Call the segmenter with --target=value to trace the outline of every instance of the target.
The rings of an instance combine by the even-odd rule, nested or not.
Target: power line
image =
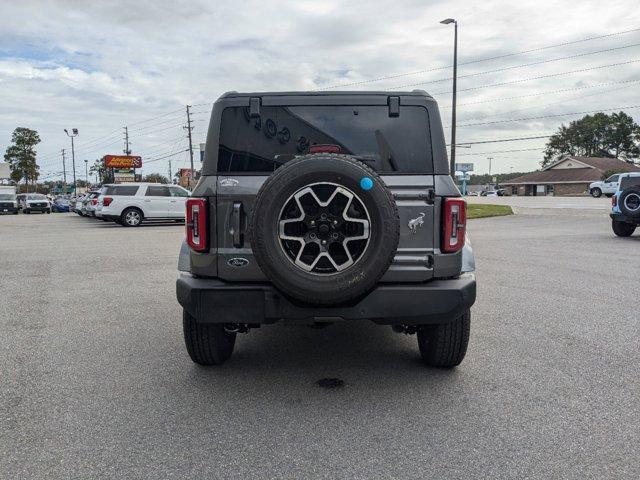
[[[183,110],[182,108],[178,108],[180,109],[173,110],[169,112],[145,119],[146,120],[136,121],[138,122],[129,123],[129,126],[134,126],[139,124],[148,122],[154,120],[158,118],[164,117],[177,112],[182,112]]]
[[[129,129],[133,132],[137,132],[144,131],[159,125],[164,125],[168,123],[175,122],[182,118],[182,115],[179,115],[165,120],[140,127]]]
[[[529,81],[556,77],[570,74],[579,73],[605,68],[630,64],[640,62],[640,59],[637,59],[628,61],[609,64],[569,71],[555,73],[551,74],[525,78],[491,84],[482,85],[474,87],[470,87],[463,89],[458,89],[458,92],[476,90],[498,86],[510,85]],[[453,92],[448,91],[446,92],[441,92],[433,93],[432,95],[448,94]],[[396,88],[402,88],[410,86],[420,85],[418,83],[413,85],[407,85]]]
[[[585,98],[596,95],[600,95],[604,92],[597,92],[584,95],[574,96],[570,98],[544,104],[535,105],[507,111],[498,112],[494,114],[486,114],[480,117],[472,118],[467,118],[462,121],[466,122],[472,120],[487,120],[488,117],[497,117],[520,112],[527,111],[534,109],[541,109],[543,110],[550,106],[556,105],[568,102],[572,102],[576,100]],[[614,89],[607,89],[605,92],[611,92],[625,89],[636,86],[633,83],[625,86]]]
[[[640,28],[633,29],[622,31],[566,42],[555,44],[494,56],[458,63],[458,66],[468,65],[525,54],[541,51],[562,46],[566,46],[589,41],[599,39],[640,31]],[[411,72],[389,75],[361,81],[346,83],[321,88],[317,90],[327,90],[337,88],[354,86],[386,80],[432,72],[452,68],[452,64],[447,66],[437,67]]]
[[[606,53],[619,50],[640,46],[640,42],[623,46],[588,52],[550,59],[543,60],[534,62],[516,65],[490,70],[480,72],[476,72],[464,75],[458,75],[457,78],[460,79],[478,76],[493,73],[497,73],[509,70],[543,64],[572,59],[598,54],[602,53]],[[427,81],[416,84],[391,87],[384,90],[393,90],[406,87],[407,86],[424,85],[451,81],[453,77],[445,78]]]
[[[458,155],[460,156],[475,156],[492,154],[505,153],[511,153],[529,151],[540,151],[546,149],[543,147],[541,148],[534,148],[518,149],[508,150],[492,151],[484,152],[468,153],[464,153]]]
[[[461,142],[457,144],[457,146],[462,145],[474,145],[479,144],[498,143],[518,141],[537,139],[549,138],[551,135],[542,135],[544,136],[539,136],[519,137],[503,139],[490,140],[471,142]],[[446,145],[449,146],[449,144]]]
[[[170,154],[160,157],[149,160],[145,162],[147,164],[162,160],[179,154],[185,152],[189,151],[189,149],[186,149]]]
[[[603,109],[599,109],[586,111],[566,113],[562,114],[553,114],[529,117],[525,117],[513,119],[491,121],[487,122],[482,122],[462,124],[457,125],[458,128],[468,127],[473,126],[488,125],[504,123],[551,118],[575,115],[582,115],[591,113],[620,110],[640,108],[640,105],[634,105],[630,106],[627,106]]]
[[[465,106],[510,100],[561,93],[605,86],[621,84],[631,84],[640,82],[640,79],[634,79],[632,80],[627,80],[599,83],[601,84],[596,84],[580,86],[554,90],[538,92],[523,95],[507,97],[502,97],[459,104],[457,106]],[[574,97],[574,99],[581,98],[588,96],[602,94],[599,92],[594,94],[590,94],[585,96]],[[439,109],[446,109],[451,108],[450,106],[440,106]],[[507,113],[509,113],[520,110],[512,110]],[[551,105],[556,103],[546,104]],[[557,103],[563,103],[562,102],[555,102]]]

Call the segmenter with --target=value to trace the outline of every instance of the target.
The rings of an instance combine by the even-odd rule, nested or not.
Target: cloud
[[[640,13],[632,1],[612,1],[603,9],[601,2],[516,2],[489,0],[483,2],[363,1],[195,1],[179,3],[166,0],[130,2],[24,0],[3,5],[0,29],[0,148],[4,151],[16,125],[38,129],[43,140],[38,149],[44,172],[61,170],[60,149],[70,147],[62,128],[79,127],[78,159],[93,158],[122,149],[121,127],[157,117],[130,130],[134,151],[150,159],[185,148],[183,107],[187,104],[207,104],[229,89],[241,91],[316,89],[411,72],[424,72],[342,88],[349,89],[384,89],[448,78],[451,73],[453,27],[438,24],[442,18],[453,17],[459,21],[459,55],[461,75],[640,42],[640,31],[616,36],[477,63],[466,62],[633,28],[640,24]],[[640,78],[640,63],[473,90],[464,89],[640,58],[640,47],[615,52],[462,78],[459,85],[460,123],[472,118],[503,119],[633,105],[637,104],[634,87],[615,85],[527,97],[532,93],[583,87],[623,79]],[[553,130],[570,117],[460,128],[459,142],[532,135]],[[541,154],[526,151],[516,156],[494,155],[494,171],[536,169]],[[450,81],[413,86],[437,93],[445,126],[450,123]],[[194,107],[196,144],[205,139],[209,106]],[[482,172],[485,152],[504,149],[501,144],[471,148]],[[544,145],[542,140],[513,143],[508,148],[530,148]],[[165,171],[165,161],[150,162],[144,171]],[[186,154],[175,157],[174,165],[186,162]]]

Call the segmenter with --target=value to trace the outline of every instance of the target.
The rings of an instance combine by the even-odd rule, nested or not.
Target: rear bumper
[[[100,217],[107,220],[111,221],[115,221],[120,220],[120,216],[119,215],[107,214],[101,214]]]
[[[615,221],[627,223],[635,225],[640,225],[640,219],[636,218],[627,217],[621,213],[610,213],[610,218]]]
[[[178,301],[199,323],[232,323],[255,324],[272,323],[282,320],[327,322],[325,321],[367,319],[380,324],[401,324],[410,325],[444,323],[455,320],[464,311],[472,306],[476,297],[476,283],[474,274],[466,273],[455,279],[408,284],[381,284],[353,306],[323,307],[300,305],[289,300],[270,284],[230,284],[220,280],[195,278],[189,275],[180,275],[176,284]]]

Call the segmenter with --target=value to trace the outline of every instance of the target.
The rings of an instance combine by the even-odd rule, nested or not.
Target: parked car
[[[95,217],[95,207],[97,203],[92,202],[100,195],[100,191],[93,191],[86,193],[82,200],[82,205],[80,209],[82,215],[89,217]]]
[[[16,197],[16,199],[18,203],[18,210],[22,210],[22,206],[26,198],[27,194],[17,194]]]
[[[70,212],[70,203],[68,199],[62,197],[58,197],[60,198],[55,199],[51,206],[52,212],[57,212],[61,213],[66,212]]]
[[[378,324],[391,325],[396,332],[417,333],[419,351],[427,365],[452,368],[464,360],[470,331],[470,308],[476,297],[473,254],[470,244],[465,242],[466,204],[450,176],[444,136],[436,101],[424,91],[406,93],[379,92],[224,94],[214,105],[209,124],[219,126],[208,135],[202,176],[187,203],[186,238],[178,264],[183,273],[177,280],[177,299],[183,309],[183,330],[187,353],[196,364],[209,365],[221,364],[231,356],[238,332],[280,320],[322,326],[337,320],[369,319]]]
[[[618,190],[619,184],[621,174],[618,173],[611,176],[604,180],[595,182],[589,184],[589,192],[595,199],[603,195],[610,197]]]
[[[640,172],[620,174],[620,178],[617,190],[612,197],[612,210],[610,216],[612,220],[612,229],[616,236],[627,237],[632,235],[637,227],[640,223]]]
[[[14,214],[18,214],[18,204],[15,186],[0,186],[0,214],[10,213]]]
[[[82,211],[83,202],[85,198],[85,195],[79,195],[70,199],[70,206],[71,210],[81,216],[84,216],[84,213]]]
[[[103,219],[102,216],[101,212],[103,207],[103,201],[104,195],[107,191],[107,187],[106,186],[102,186],[99,191],[98,195],[96,198],[96,202],[95,206],[94,213],[95,218],[105,221],[110,221],[107,219]]]
[[[106,189],[102,197],[102,205],[100,213],[101,218],[113,221],[127,227],[136,227],[146,220],[185,220],[185,202],[191,192],[177,185],[168,185],[149,183],[127,183],[125,184],[106,185]]]
[[[51,205],[48,199],[45,195],[41,194],[31,193],[33,194],[26,194],[22,202],[21,206],[23,213],[28,214],[34,212],[38,212],[50,214],[51,212]]]

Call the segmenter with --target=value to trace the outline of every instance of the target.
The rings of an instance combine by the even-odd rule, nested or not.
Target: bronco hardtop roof
[[[416,89],[412,91],[299,91],[277,92],[244,92],[230,91],[226,92],[219,97],[221,99],[225,98],[248,97],[284,97],[289,96],[293,97],[308,96],[318,97],[327,96],[382,96],[386,97],[393,96],[404,96],[425,97],[435,101],[432,96],[423,90]]]

